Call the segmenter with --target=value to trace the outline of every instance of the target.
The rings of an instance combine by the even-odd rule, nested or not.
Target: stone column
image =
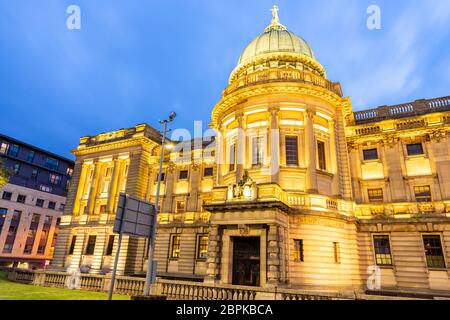
[[[314,133],[313,111],[308,110],[304,115],[305,119],[305,145],[306,165],[307,169],[306,174],[306,191],[310,193],[318,193],[317,178],[316,150],[316,145]]]
[[[242,177],[245,163],[245,152],[246,144],[245,142],[246,138],[244,130],[244,117],[242,113],[241,113],[237,115],[238,127],[237,141],[236,148],[236,182],[237,184]]]
[[[219,227],[214,225],[210,227],[209,238],[208,252],[207,265],[207,275],[205,279],[206,283],[214,284],[218,279],[220,272],[221,254],[220,256],[221,248],[220,249],[221,244],[219,231]]]
[[[89,195],[88,203],[87,205],[85,214],[94,214],[95,205],[96,201],[99,182],[100,178],[100,175],[102,164],[98,161],[95,162],[94,172],[91,184],[91,187]]]
[[[114,165],[110,184],[108,193],[107,210],[108,214],[113,214],[115,210],[115,202],[120,173],[121,163],[119,159],[115,158],[114,161]]]
[[[73,211],[72,210],[73,215],[78,215],[80,210],[81,201],[84,195],[84,193],[83,195],[85,183],[87,176],[89,167],[88,165],[83,163],[81,169],[81,171],[80,178],[76,187],[76,195],[74,200]]]
[[[269,150],[271,157],[270,165],[271,167],[271,179],[272,183],[276,183],[279,184],[280,174],[280,133],[278,123],[278,108],[272,107],[274,108],[270,108],[270,124],[269,141],[270,139],[269,146]]]
[[[330,119],[329,124],[329,133],[330,131],[329,137],[331,167],[333,175],[332,186],[332,195],[335,196],[340,196],[340,190],[339,175],[338,164],[336,144],[335,121]]]
[[[278,226],[274,224],[269,225],[267,243],[268,241],[267,248],[267,284],[270,286],[277,286],[280,282],[280,263],[281,265],[280,256],[280,248],[279,241]]]

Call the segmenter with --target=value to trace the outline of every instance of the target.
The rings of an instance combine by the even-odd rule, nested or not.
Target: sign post
[[[108,299],[111,300],[114,288],[122,239],[124,234],[136,237],[144,237],[149,238],[152,234],[156,222],[155,215],[155,209],[153,205],[134,197],[121,193],[119,197],[118,206],[116,212],[116,217],[113,230],[114,232],[119,234],[115,258],[112,273],[111,283],[109,290]]]

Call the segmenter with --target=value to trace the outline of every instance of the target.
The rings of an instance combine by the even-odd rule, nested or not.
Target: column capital
[[[304,112],[305,117],[310,118],[308,119],[313,119],[315,114],[315,111],[311,110],[309,110],[309,109]]]

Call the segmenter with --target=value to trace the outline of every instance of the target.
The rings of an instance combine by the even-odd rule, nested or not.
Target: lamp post
[[[164,158],[164,151],[165,147],[166,135],[169,130],[167,128],[167,124],[173,121],[176,116],[176,112],[171,112],[168,120],[159,121],[163,126],[162,138],[161,147],[159,168],[156,194],[155,203],[155,208],[154,227],[153,225],[150,241],[148,264],[146,276],[146,280],[144,288],[144,296],[149,296],[150,292],[150,287],[154,280],[154,275],[156,274],[156,270],[153,270],[155,266],[153,262],[155,246],[156,231],[158,210],[159,210],[160,187],[161,183],[163,162]]]

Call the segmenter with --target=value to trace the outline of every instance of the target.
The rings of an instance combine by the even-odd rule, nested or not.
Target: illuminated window
[[[114,235],[109,235],[108,240],[108,241],[105,253],[106,256],[111,256],[113,251],[114,241],[115,238]]]
[[[333,242],[334,254],[334,259],[335,263],[339,264],[340,262],[340,244],[337,242]]]
[[[31,222],[37,224],[39,223],[40,219],[40,214],[33,213],[35,214],[32,215],[32,219]]]
[[[176,213],[184,213],[185,211],[185,202],[183,201],[176,201]]]
[[[6,154],[8,152],[9,144],[4,142],[3,141],[0,145],[0,153],[2,154]]]
[[[424,153],[423,147],[422,143],[416,143],[414,144],[409,144],[405,147],[407,147],[407,152],[408,156],[421,155],[425,154]]]
[[[236,170],[236,144],[231,144],[229,148],[229,171],[231,172]]]
[[[40,190],[44,192],[51,193],[52,191],[52,187],[42,184],[41,184],[39,188]]]
[[[69,248],[68,255],[73,255],[75,247],[77,237],[76,236],[72,236],[71,241]]]
[[[90,235],[88,238],[87,247],[86,245],[85,255],[93,255],[94,253],[95,246],[96,242],[96,236],[94,235]]]
[[[318,159],[318,163],[319,169],[325,171],[326,169],[326,164],[325,147],[325,143],[321,141],[318,141],[317,144]]]
[[[252,165],[254,166],[258,166],[262,165],[263,161],[263,138],[261,137],[253,137],[252,140]]]
[[[52,174],[52,172],[49,176],[49,180],[50,184],[57,185],[58,185],[61,183],[62,177],[60,175]]]
[[[442,249],[441,240],[439,235],[424,235],[423,238],[425,252],[427,263],[428,268],[445,268],[445,262]]]
[[[207,177],[213,176],[213,168],[211,167],[207,168],[205,168],[204,171],[204,176]]]
[[[201,234],[203,235],[198,235],[197,240],[197,259],[205,259],[207,258],[208,250],[208,235],[206,234]]]
[[[391,266],[392,264],[392,259],[389,238],[389,236],[385,235],[374,235],[373,240],[375,255],[376,264],[380,266]]]
[[[180,254],[181,236],[177,235],[172,235],[171,239],[171,243],[170,258],[173,259],[178,259]]]
[[[4,223],[6,219],[6,217],[8,210],[7,208],[0,208],[0,234],[1,234]]]
[[[101,215],[102,214],[106,212],[106,210],[107,206],[105,205],[100,205],[99,211]]]
[[[67,176],[68,174],[71,178],[73,174],[73,168],[69,168],[71,167],[67,168],[67,172],[66,170]]]
[[[431,195],[431,191],[430,186],[415,186],[414,189],[415,197],[417,202],[431,202],[432,200]]]
[[[383,194],[383,190],[382,188],[378,188],[376,189],[368,189],[368,194],[369,202],[382,202],[384,201]]]
[[[303,240],[300,240],[296,239],[298,240],[294,240],[294,259],[297,261],[304,262],[304,255]]]
[[[181,170],[179,173],[179,180],[187,180],[188,178],[188,171],[186,170]]]
[[[286,164],[289,165],[293,165],[298,166],[298,137],[296,136],[286,136],[285,139],[285,146]]]
[[[364,160],[377,160],[378,158],[378,153],[376,148],[372,149],[363,150],[363,156]]]

